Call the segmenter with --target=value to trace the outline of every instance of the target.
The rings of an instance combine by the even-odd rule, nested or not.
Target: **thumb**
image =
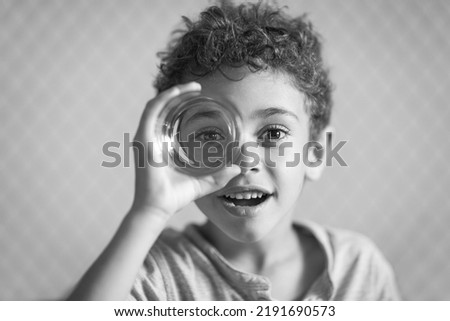
[[[198,183],[196,193],[196,199],[206,195],[214,192],[222,188],[234,177],[240,174],[241,171],[239,166],[233,164],[232,166],[227,166],[222,169],[218,172],[208,176],[196,179]]]
[[[234,164],[231,166],[227,166],[225,167],[220,171],[212,175],[212,176],[214,180],[216,186],[217,184],[217,189],[219,189],[223,187],[234,177],[240,174],[241,170],[239,166],[238,166]]]

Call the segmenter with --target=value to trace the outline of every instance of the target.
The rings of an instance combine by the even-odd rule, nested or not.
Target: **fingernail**
[[[196,86],[200,89],[201,89],[201,84],[197,82],[191,82],[192,84]]]

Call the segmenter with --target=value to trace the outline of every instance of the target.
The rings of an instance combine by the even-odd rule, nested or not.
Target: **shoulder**
[[[327,234],[330,246],[334,256],[334,260],[346,259],[346,261],[350,260],[360,260],[373,258],[383,260],[384,259],[380,251],[373,241],[364,235],[356,232],[343,229],[327,227],[325,230]]]
[[[314,223],[306,225],[310,226],[326,254],[327,262],[327,271],[333,285],[333,299],[338,300],[395,300],[399,298],[395,279],[392,267],[372,240],[362,234],[355,232],[337,228],[325,227]]]
[[[381,253],[373,241],[364,235],[356,232],[344,229],[324,226],[310,221],[300,223],[300,225],[310,231],[319,242],[323,249],[326,253],[329,263],[335,264],[342,259],[349,261],[365,259],[373,257],[384,261],[384,259]]]

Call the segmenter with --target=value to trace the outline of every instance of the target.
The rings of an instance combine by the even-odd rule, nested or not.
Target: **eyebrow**
[[[288,110],[281,108],[274,107],[270,107],[262,110],[258,110],[252,113],[251,118],[266,118],[275,115],[286,115],[294,118],[299,121],[299,119],[296,114]]]

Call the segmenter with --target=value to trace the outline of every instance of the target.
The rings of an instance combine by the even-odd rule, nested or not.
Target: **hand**
[[[194,200],[208,194],[216,191],[225,186],[228,181],[233,177],[239,174],[240,170],[238,166],[226,167],[217,173],[208,176],[198,177],[192,177],[182,173],[170,166],[156,167],[152,166],[146,161],[142,161],[142,157],[148,157],[158,163],[163,162],[163,153],[154,146],[150,151],[148,142],[155,142],[156,123],[158,115],[170,100],[186,92],[193,92],[202,90],[200,84],[192,82],[175,86],[163,92],[148,102],[141,118],[134,142],[144,146],[144,150],[145,155],[139,155],[143,150],[134,148],[136,174],[135,185],[135,195],[132,210],[142,213],[160,213],[161,215],[169,217]],[[143,167],[137,166],[140,158],[144,165]]]

